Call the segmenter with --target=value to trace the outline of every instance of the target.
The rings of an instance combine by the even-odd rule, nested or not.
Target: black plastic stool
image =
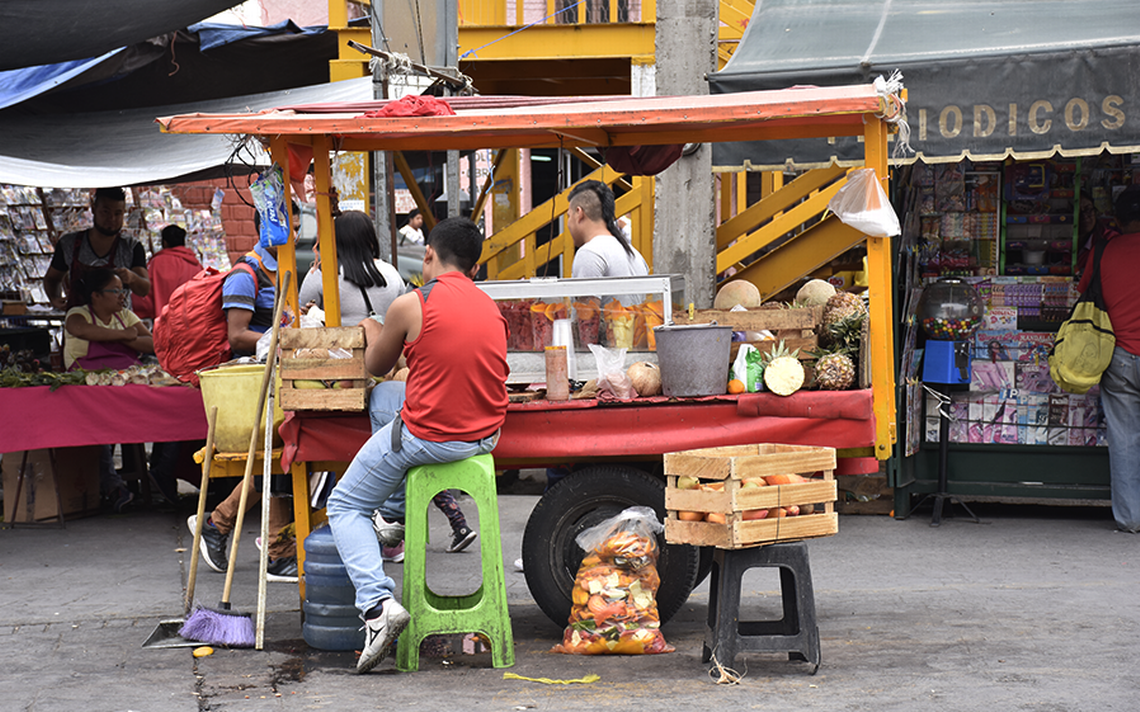
[[[811,674],[815,674],[821,662],[819,634],[816,620],[812,580],[806,544],[802,541],[735,550],[716,550],[711,571],[708,617],[702,662],[709,662],[714,652],[720,665],[731,666],[740,652],[787,652],[790,660],[805,661],[814,666]],[[783,619],[768,621],[740,621],[739,614],[743,575],[749,568],[779,566],[783,609]]]

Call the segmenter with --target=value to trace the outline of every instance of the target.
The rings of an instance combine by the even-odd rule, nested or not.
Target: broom
[[[277,292],[266,366],[260,388],[254,427],[251,433],[238,510],[234,529],[222,598],[218,608],[196,607],[178,633],[181,637],[211,644],[232,647],[253,647],[256,641],[253,621],[248,613],[242,613],[231,608],[230,599],[236,558],[249,490],[252,486],[252,470],[257,449],[259,432],[268,392],[273,376],[277,343],[285,292],[288,288],[291,272],[286,272]],[[267,483],[263,483],[263,496],[268,496]],[[266,428],[272,427],[270,419],[266,424]]]

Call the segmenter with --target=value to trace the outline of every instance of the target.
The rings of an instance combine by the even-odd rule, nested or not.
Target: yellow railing
[[[522,26],[532,24],[594,24],[624,22],[653,22],[656,16],[656,0],[546,0],[543,6],[516,0],[512,11],[506,0],[459,0],[459,26]]]
[[[832,217],[824,217],[827,204],[845,182],[846,169],[833,167],[806,172],[733,216],[723,220],[717,231],[717,274],[734,267],[737,277],[753,282],[766,298],[794,283],[802,276],[814,272],[862,241],[863,236]],[[728,179],[730,174],[722,174],[722,180]]]

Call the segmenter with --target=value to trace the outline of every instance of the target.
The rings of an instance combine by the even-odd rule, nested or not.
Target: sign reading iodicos
[[[954,139],[961,135],[986,138],[1002,133],[1013,138],[1024,132],[1036,135],[1048,135],[1059,131],[1078,132],[1091,128],[1113,131],[1123,128],[1127,118],[1124,110],[1125,100],[1121,95],[1111,94],[1099,99],[1076,97],[1055,103],[1047,99],[1039,99],[1029,102],[1012,102],[1003,105],[977,104],[965,107],[950,103],[940,109],[919,108],[917,112],[917,142],[930,140],[932,131],[945,139]]]

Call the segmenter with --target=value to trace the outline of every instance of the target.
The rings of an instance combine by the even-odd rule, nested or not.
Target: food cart
[[[511,404],[494,457],[498,469],[576,462],[578,469],[550,490],[536,506],[523,538],[527,583],[540,606],[552,619],[564,621],[580,554],[573,540],[577,532],[620,508],[636,504],[653,506],[663,513],[662,453],[698,447],[769,442],[829,446],[841,449],[840,475],[866,472],[890,456],[895,438],[890,239],[868,237],[870,389],[841,392],[801,392],[786,398],[763,393],[683,399],[649,398],[620,403],[591,399],[555,403],[547,401]],[[339,106],[287,107],[257,114],[194,114],[159,118],[166,132],[256,135],[268,140],[275,161],[293,177],[301,176],[311,157],[315,166],[320,251],[325,262],[336,261],[330,204],[330,151],[466,150],[493,148],[579,148],[842,136],[862,136],[866,167],[872,168],[886,190],[888,131],[902,117],[902,99],[871,84],[826,88],[803,88],[713,96],[560,99],[546,107],[532,98],[514,107],[509,97],[484,105],[461,98],[450,100],[456,115],[378,118],[372,113],[387,102]],[[281,428],[285,443],[282,469],[292,470],[298,492],[307,487],[306,464],[349,461],[369,434],[368,418],[362,414],[336,415],[295,412]],[[689,546],[668,546],[659,561],[662,583],[657,599],[663,621],[680,609],[703,569],[701,552]],[[335,268],[324,270],[327,326],[340,325]],[[306,497],[296,497],[298,542],[303,541],[311,526]],[[279,271],[296,270],[292,245],[279,249]],[[286,297],[296,307],[296,292]],[[297,548],[303,571],[304,551]],[[686,278],[714,279],[712,274]]]

